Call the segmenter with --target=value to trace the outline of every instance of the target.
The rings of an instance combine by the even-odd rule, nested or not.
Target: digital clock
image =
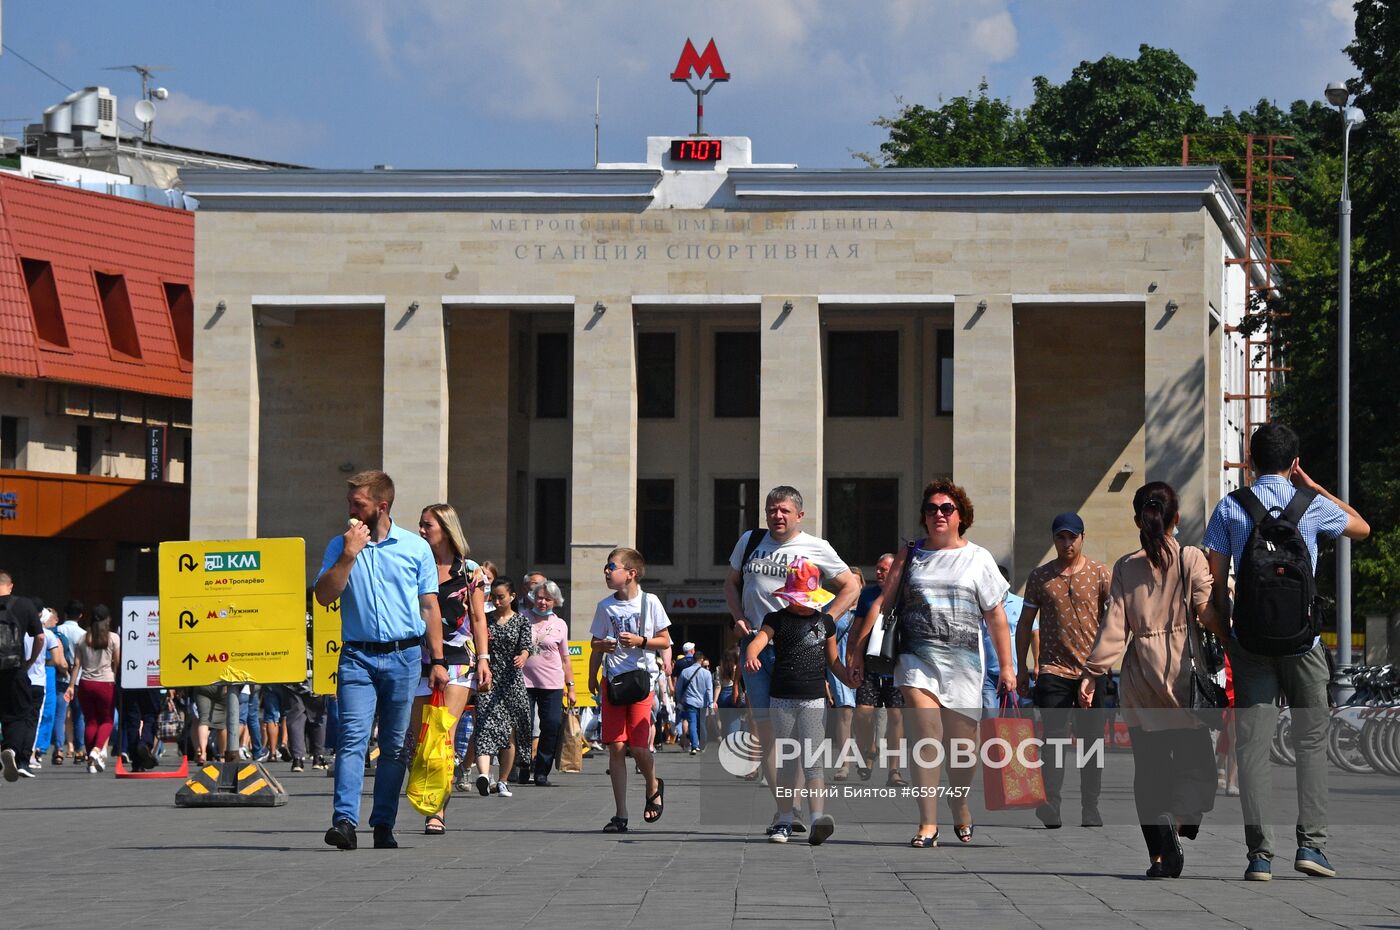
[[[720,160],[722,152],[722,143],[720,139],[714,138],[691,138],[671,140],[670,157],[673,162],[703,162],[712,163]]]

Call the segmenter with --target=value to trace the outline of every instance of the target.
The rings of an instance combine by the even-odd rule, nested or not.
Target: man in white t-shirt
[[[765,503],[767,529],[746,532],[739,538],[731,555],[725,585],[726,600],[742,652],[769,614],[783,609],[786,604],[775,596],[785,586],[789,563],[801,556],[821,571],[821,586],[836,595],[824,612],[835,619],[854,607],[861,587],[854,574],[826,540],[802,532],[803,498],[793,486],[777,486],[768,493]],[[758,672],[743,671],[743,680],[756,731],[765,751],[764,768],[770,787],[777,784],[772,753],[773,735],[768,715],[770,686],[775,653],[771,643],[760,652],[761,667]]]
[[[21,777],[34,777],[33,769],[39,767],[37,757],[42,755],[48,745],[47,736],[41,741],[39,730],[48,693],[49,661],[66,666],[61,643],[48,629],[42,629],[37,637],[26,635],[23,642],[26,655],[33,654],[37,643],[38,656],[27,668],[32,701],[29,716],[34,738],[29,748],[29,752],[17,768]],[[42,625],[46,616],[53,613],[46,609],[40,613]]]

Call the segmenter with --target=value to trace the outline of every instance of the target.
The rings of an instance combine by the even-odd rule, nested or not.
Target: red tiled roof
[[[0,374],[83,384],[182,398],[191,397],[191,364],[180,358],[164,289],[165,284],[193,285],[194,218],[190,212],[0,173]],[[67,350],[39,342],[20,258],[50,262],[69,343]],[[141,353],[138,360],[112,351],[93,272],[124,276]]]

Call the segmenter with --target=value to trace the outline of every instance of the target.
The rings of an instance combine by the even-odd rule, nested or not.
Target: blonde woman
[[[444,695],[444,704],[459,721],[478,683],[479,662],[488,661],[485,604],[485,578],[480,566],[468,558],[470,551],[456,511],[450,504],[438,503],[425,508],[420,515],[419,533],[432,549],[439,579],[438,597],[443,627],[443,659],[447,663],[448,681]],[[424,707],[432,693],[428,683],[429,666],[424,666],[413,709],[405,752],[411,754]],[[445,808],[426,818],[424,834],[441,836],[445,831]],[[481,685],[489,685],[489,671],[485,671]]]

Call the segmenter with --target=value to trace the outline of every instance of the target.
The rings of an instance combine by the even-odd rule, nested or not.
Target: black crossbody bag
[[[643,700],[651,693],[651,674],[645,669],[635,669],[607,678],[607,694],[609,702],[615,706],[624,706],[634,704]],[[649,619],[649,596],[643,591],[640,618],[640,629],[645,637],[648,629]]]
[[[1190,666],[1190,673],[1188,706],[1195,716],[1213,730],[1223,730],[1223,709],[1228,707],[1228,696],[1224,688],[1215,681],[1208,670],[1204,658],[1198,658],[1197,637],[1197,623],[1193,615],[1184,563],[1184,547],[1177,552],[1182,600],[1186,613],[1187,631],[1186,656]]]

